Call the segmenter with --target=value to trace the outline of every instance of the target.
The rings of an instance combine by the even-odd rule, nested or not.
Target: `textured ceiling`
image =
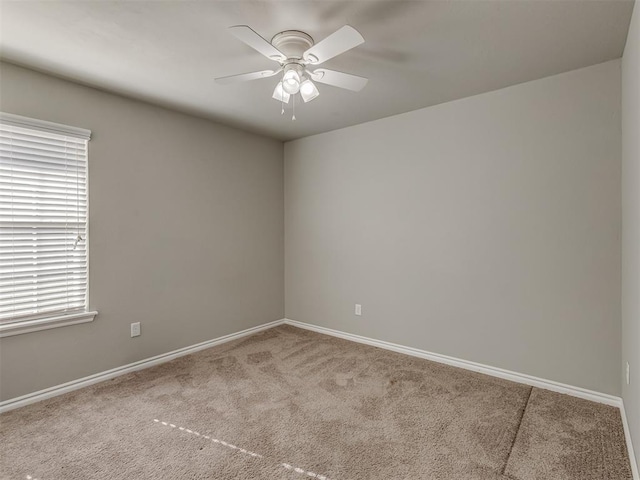
[[[5,60],[118,93],[156,103],[283,140],[287,140],[357,124],[618,58],[622,55],[634,1],[608,0],[376,1],[233,1],[39,2],[0,2],[0,53]],[[213,82],[215,77],[271,68],[275,65],[225,31],[228,26],[246,23],[268,40],[281,30],[296,29],[309,33],[317,42],[347,23],[361,31],[366,43],[322,65],[328,68],[368,77],[370,81],[363,91],[355,93],[319,84],[320,98],[296,108],[297,121],[292,122],[290,115],[280,116],[280,104],[270,98],[276,78],[220,87]]]

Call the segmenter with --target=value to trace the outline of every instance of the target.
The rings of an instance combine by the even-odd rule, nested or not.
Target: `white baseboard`
[[[162,354],[89,376],[14,398],[0,402],[0,413],[4,412],[69,392],[132,372],[160,364],[205,349],[266,330],[284,323],[284,318],[238,332]]]
[[[634,480],[640,480],[640,475],[636,459],[632,442],[631,435],[627,420],[624,402],[622,402],[620,407],[622,420],[624,429],[625,438],[628,450],[629,457]]]
[[[288,319],[284,319],[284,323],[290,325],[324,334],[397,352],[434,361],[456,367],[477,372],[544,389],[573,396],[608,405],[618,407],[622,406],[622,399],[619,397],[536,377],[461,359],[375,339]]]

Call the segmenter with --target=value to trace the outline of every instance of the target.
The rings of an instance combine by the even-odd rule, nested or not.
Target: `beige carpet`
[[[0,415],[0,477],[8,479],[205,479],[352,480],[361,479],[578,480],[631,479],[620,417],[616,409],[403,355],[282,325],[256,335]]]

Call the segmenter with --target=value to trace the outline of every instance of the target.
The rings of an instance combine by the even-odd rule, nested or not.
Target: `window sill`
[[[0,324],[0,338],[28,333],[43,330],[91,322],[93,321],[98,313],[97,311],[90,311],[64,315],[15,322],[13,323]]]

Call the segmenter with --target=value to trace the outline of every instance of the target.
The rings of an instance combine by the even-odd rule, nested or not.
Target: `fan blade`
[[[286,60],[286,56],[270,43],[249,27],[244,25],[235,26],[229,27],[230,32],[237,38],[245,43],[269,59],[280,62]]]
[[[355,29],[348,25],[346,25],[341,28],[318,43],[313,46],[303,53],[303,58],[308,62],[312,64],[319,64],[324,62],[365,42],[361,34]]]
[[[277,70],[267,70],[248,73],[228,76],[216,78],[215,81],[217,83],[223,85],[240,82],[260,79],[270,77],[275,75],[283,69],[279,69]]]
[[[360,91],[368,83],[368,79],[363,77],[322,68],[321,69],[317,69],[310,73],[313,79],[318,82],[353,91]]]

